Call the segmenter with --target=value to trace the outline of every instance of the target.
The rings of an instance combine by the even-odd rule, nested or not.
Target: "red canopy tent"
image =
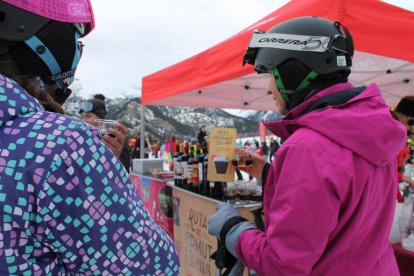
[[[142,82],[142,104],[149,105],[185,106],[263,110],[274,110],[274,104],[271,96],[266,93],[268,74],[259,75],[254,72],[253,66],[247,65],[242,68],[242,58],[254,30],[258,29],[266,31],[276,24],[291,18],[302,16],[319,16],[335,21],[339,21],[349,29],[353,37],[356,51],[354,56],[352,72],[349,80],[356,85],[376,83],[380,86],[384,97],[389,105],[394,105],[405,95],[414,95],[414,13],[406,9],[388,4],[378,0],[293,0],[287,4],[246,29],[215,46],[195,56],[150,75],[144,77]]]

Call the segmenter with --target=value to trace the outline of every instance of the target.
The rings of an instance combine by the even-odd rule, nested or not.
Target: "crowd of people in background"
[[[194,136],[181,136],[178,140],[176,134],[170,137],[164,136],[160,144],[158,139],[151,135],[145,134],[145,151],[144,158],[162,158],[169,161],[168,156],[174,155],[177,150],[177,147],[180,142],[187,142],[193,145],[207,143],[206,138],[208,139],[206,132],[203,139],[199,139],[200,135]],[[273,136],[268,136],[265,141],[259,142],[260,138],[259,137],[243,138],[238,138],[238,146],[245,148],[260,155],[267,161],[271,161],[280,146],[277,137]],[[140,158],[140,135],[129,138],[129,145],[132,157],[133,158]],[[244,143],[240,144],[243,139]]]
[[[395,107],[391,107],[391,113],[394,119],[400,122],[405,126],[407,133],[407,142],[398,154],[397,159],[398,178],[399,188],[397,192],[397,198],[398,202],[404,202],[404,195],[409,191],[410,187],[414,190],[414,180],[411,175],[407,175],[405,172],[406,164],[412,164],[413,160],[413,156],[414,146],[413,142],[414,128],[414,96],[407,96],[402,98],[399,102]],[[406,182],[407,186],[404,186]]]

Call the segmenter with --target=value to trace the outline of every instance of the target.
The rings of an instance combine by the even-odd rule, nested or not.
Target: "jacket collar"
[[[18,84],[14,81],[0,74],[0,127],[4,126],[8,121],[12,121],[16,117],[18,117],[28,113],[39,111],[44,111],[43,107],[36,99],[31,96]]]
[[[284,118],[274,121],[265,122],[265,126],[275,135],[285,139],[291,135],[293,131],[291,127],[296,119],[302,116],[309,107],[314,103],[324,97],[331,94],[347,89],[353,88],[353,85],[350,83],[340,83],[321,91],[304,102],[297,106],[288,113]]]

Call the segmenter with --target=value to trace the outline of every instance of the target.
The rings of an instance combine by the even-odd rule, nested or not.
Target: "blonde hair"
[[[38,81],[32,74],[22,72],[15,60],[7,53],[0,56],[0,73],[11,79],[15,81],[25,89],[29,94],[37,99],[43,106],[47,111],[64,114],[64,110],[62,106],[53,99],[52,94],[56,90],[56,85],[49,85],[45,84],[43,90]]]

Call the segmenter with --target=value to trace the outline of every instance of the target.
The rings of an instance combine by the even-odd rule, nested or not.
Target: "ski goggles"
[[[264,48],[270,48],[304,52],[329,52],[333,50],[339,51],[346,54],[350,54],[346,47],[348,44],[345,36],[340,34],[334,35],[330,37],[322,36],[315,36],[299,35],[276,33],[267,33],[263,31],[256,30],[253,34],[247,50],[243,57],[243,66],[247,63],[253,65],[255,64],[256,56],[259,49]],[[269,72],[267,70],[263,73]]]
[[[92,102],[88,101],[84,101],[79,104],[79,113],[86,112],[91,112],[93,110],[94,106]]]

